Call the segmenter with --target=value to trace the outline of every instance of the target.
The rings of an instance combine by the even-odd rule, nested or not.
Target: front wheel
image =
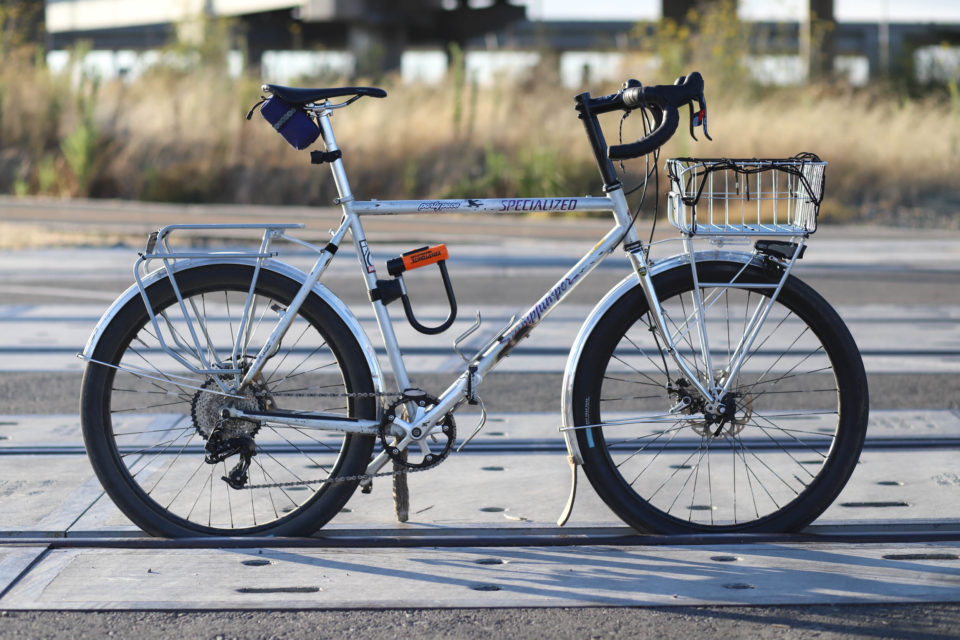
[[[152,322],[140,295],[119,310],[104,329],[85,372],[81,392],[82,430],[91,464],[108,494],[130,519],[150,534],[174,537],[205,535],[308,535],[338,513],[358,485],[356,480],[333,482],[364,473],[374,445],[374,437],[225,418],[224,409],[231,406],[249,411],[306,411],[375,420],[377,411],[372,376],[361,347],[338,314],[317,295],[308,296],[279,346],[251,385],[238,390],[238,374],[198,374],[195,369],[244,369],[252,361],[301,285],[277,272],[262,270],[252,290],[253,267],[241,265],[211,265],[186,269],[176,274],[182,302],[166,277],[147,288],[157,322]],[[250,453],[242,487],[224,481],[235,473],[243,451]]]
[[[585,473],[601,498],[626,522],[639,530],[660,533],[795,531],[809,524],[833,502],[855,468],[865,435],[868,410],[867,382],[859,351],[846,326],[828,303],[807,285],[792,276],[787,279],[724,401],[725,415],[711,410],[663,347],[639,284],[608,309],[588,338],[573,381],[573,414]],[[725,262],[702,262],[697,267],[706,323],[707,349],[703,345],[696,325],[692,269],[685,264],[655,277],[656,292],[679,355],[689,363],[696,377],[705,380],[708,365],[721,382],[752,315],[769,302],[771,288],[723,285],[733,282],[768,285],[779,281],[763,269]]]

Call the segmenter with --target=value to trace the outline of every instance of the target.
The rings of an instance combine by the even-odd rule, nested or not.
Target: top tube
[[[388,200],[352,201],[350,211],[359,215],[389,215],[435,213],[521,213],[537,211],[552,212],[575,211],[615,211],[614,201],[607,197],[583,197],[577,198],[546,197],[542,198],[448,199],[412,200]]]

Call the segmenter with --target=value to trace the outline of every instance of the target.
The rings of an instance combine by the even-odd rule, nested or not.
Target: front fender
[[[616,285],[598,302],[581,327],[569,354],[563,377],[562,398],[562,431],[570,458],[577,464],[582,464],[582,459],[575,433],[572,400],[573,383],[582,353],[585,346],[603,315],[627,293],[640,285],[636,275],[631,273],[625,277]],[[754,263],[760,265],[760,259],[753,253],[713,250],[707,250],[694,253],[695,262],[714,261],[734,262],[741,264]],[[689,268],[689,254],[680,254],[656,262],[649,270],[652,277],[677,268]]]
[[[318,283],[314,286],[312,291],[332,308],[347,326],[355,340],[360,344],[373,380],[375,392],[383,392],[383,376],[373,345],[356,317],[343,301],[326,287]],[[103,314],[95,326],[80,355],[84,360],[89,360],[107,326],[120,309],[134,298],[140,296],[140,289],[135,282],[116,299]],[[215,264],[229,264],[249,266],[255,266],[257,261],[253,259],[226,259],[205,258],[189,260],[179,260],[170,268],[175,273],[191,268]],[[261,270],[273,272],[300,283],[306,281],[306,273],[286,263],[268,259],[262,262]],[[165,268],[160,268],[143,277],[143,286],[147,287],[168,276]]]

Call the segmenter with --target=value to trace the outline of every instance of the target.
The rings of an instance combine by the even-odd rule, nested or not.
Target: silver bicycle
[[[707,123],[702,79],[696,72],[671,85],[643,86],[632,80],[612,96],[577,95],[576,104],[604,184],[604,196],[393,201],[355,200],[331,124],[333,113],[362,97],[385,97],[384,90],[366,87],[296,89],[267,84],[261,112],[298,149],[320,136],[325,150],[312,152],[312,161],[331,165],[343,217],[326,246],[315,246],[290,235],[296,224],[166,226],[151,236],[135,268],[135,282],[103,315],[82,353],[86,365],[81,394],[82,428],[90,460],[107,493],[133,522],[154,535],[307,535],[324,525],[342,509],[358,486],[368,487],[374,477],[429,469],[443,461],[458,442],[454,413],[463,404],[481,404],[482,381],[601,261],[621,246],[632,268],[595,306],[572,345],[563,381],[562,427],[574,478],[580,465],[600,497],[629,525],[648,532],[783,531],[800,529],[825,511],[843,488],[858,460],[867,423],[868,393],[860,352],[842,320],[823,298],[791,274],[816,226],[825,164],[809,154],[779,160],[670,159],[668,218],[681,232],[673,241],[641,241],[613,161],[647,155],[657,171],[657,149],[676,132],[682,106],[690,105],[690,134]],[[464,359],[463,371],[442,391],[412,388],[387,306],[400,299],[409,323],[426,334],[440,333],[451,325],[457,311],[442,245],[411,252],[387,262],[388,278],[379,277],[361,223],[365,216],[446,212],[504,214],[535,210],[604,211],[613,214],[613,228],[539,299],[477,350],[461,354],[469,331],[454,344]],[[348,233],[355,248],[396,386],[389,390],[371,342],[348,307],[320,282]],[[450,315],[440,326],[423,326],[413,312],[402,276],[406,270],[437,264],[450,301]],[[175,240],[198,230],[262,229],[259,248],[235,251],[183,248]],[[607,147],[597,116],[609,112],[640,113],[646,126],[641,140]],[[278,259],[281,239],[318,256],[307,274]]]

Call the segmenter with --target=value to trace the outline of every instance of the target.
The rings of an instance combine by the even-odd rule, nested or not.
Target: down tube
[[[498,361],[507,356],[517,343],[548,315],[551,310],[558,304],[598,265],[613,251],[623,238],[625,229],[619,225],[608,232],[594,248],[574,265],[564,276],[515,322],[504,331],[499,341],[494,343],[476,358],[477,371],[482,375],[494,367]]]

